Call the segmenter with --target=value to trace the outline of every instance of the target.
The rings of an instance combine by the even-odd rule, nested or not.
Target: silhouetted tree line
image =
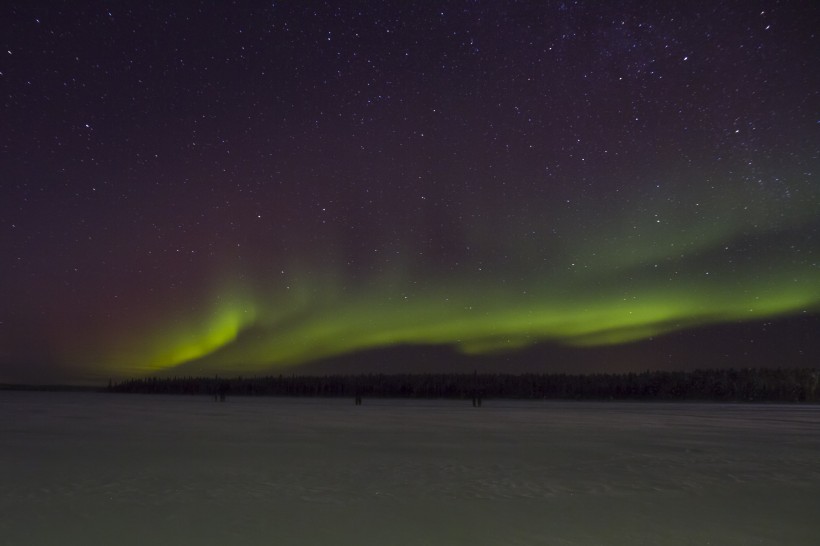
[[[482,398],[528,399],[617,400],[684,400],[762,402],[820,402],[819,382],[820,369],[785,369],[742,369],[700,370],[684,372],[650,371],[639,373],[574,375],[569,374],[377,374],[312,376],[286,375],[245,378],[205,378],[199,377],[134,379],[108,385],[109,392],[134,393],[159,393],[215,396],[220,393],[249,396],[352,397],[360,404],[362,398],[436,398],[473,399],[473,405],[479,405]]]

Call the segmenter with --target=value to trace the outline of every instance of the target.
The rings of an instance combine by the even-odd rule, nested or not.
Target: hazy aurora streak
[[[618,253],[606,247],[628,235],[610,229],[600,241],[575,242],[582,252],[552,252],[570,261],[551,268],[548,256],[534,256],[510,243],[510,271],[483,271],[475,263],[466,265],[457,276],[410,275],[399,271],[356,282],[339,274],[311,280],[310,275],[300,276],[292,286],[267,286],[263,278],[247,285],[241,296],[230,296],[226,304],[202,316],[177,315],[177,326],[133,341],[138,349],[129,363],[106,356],[121,373],[124,369],[166,371],[181,363],[197,362],[195,369],[207,372],[255,373],[371,348],[411,344],[452,345],[462,352],[475,354],[499,351],[511,351],[546,341],[575,346],[614,345],[699,326],[820,311],[820,278],[816,266],[794,263],[794,253],[804,241],[791,233],[806,226],[806,215],[784,206],[747,216],[746,223],[758,225],[758,231],[738,236],[747,227],[735,221],[721,227],[714,218],[704,220],[712,225],[708,238],[698,225],[691,226],[693,240],[686,241],[682,229],[664,230],[662,224],[651,244],[624,245]],[[787,213],[792,226],[777,225],[765,234],[760,226]],[[525,271],[524,263],[539,263],[540,275]],[[223,299],[226,292],[218,290],[208,297]],[[327,263],[328,272],[337,269],[339,264]],[[793,204],[797,210],[806,207],[803,201]],[[480,250],[482,240],[469,243]],[[730,252],[735,245],[744,252]]]

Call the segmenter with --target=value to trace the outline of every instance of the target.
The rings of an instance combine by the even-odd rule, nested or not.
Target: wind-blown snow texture
[[[351,400],[233,398],[220,405],[206,398],[64,393],[59,394],[2,392],[0,400],[0,544],[77,545],[83,544],[158,545],[264,544],[405,545],[516,544],[523,545],[624,544],[808,545],[820,535],[820,407],[810,406],[485,401],[483,408],[471,408],[469,402],[368,400],[356,407]]]

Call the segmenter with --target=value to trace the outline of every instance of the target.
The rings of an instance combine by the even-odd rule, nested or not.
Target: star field
[[[573,369],[573,351],[595,350],[607,372],[606,353],[625,344],[662,343],[665,336],[741,324],[748,347],[772,321],[790,320],[800,334],[816,330],[820,305],[820,105],[817,60],[820,11],[812,2],[692,2],[673,7],[640,2],[449,2],[439,6],[411,1],[372,4],[153,2],[128,4],[44,2],[6,4],[0,22],[0,379],[129,377],[149,373],[261,373],[374,350],[415,346],[447,347],[463,355],[511,357],[541,346],[562,347],[562,369]],[[807,335],[789,349],[787,365],[807,365],[820,349]],[[711,337],[691,354],[722,354],[721,338]],[[741,350],[721,361],[728,366],[751,365]],[[665,363],[637,362],[645,370]]]

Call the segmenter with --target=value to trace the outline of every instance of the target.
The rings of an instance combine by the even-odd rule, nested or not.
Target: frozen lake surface
[[[0,545],[361,545],[820,545],[820,407],[769,405],[529,402],[486,400],[481,408],[471,408],[469,401],[366,400],[358,407],[350,400],[314,399],[230,398],[224,405],[203,397],[110,394],[0,392]]]

